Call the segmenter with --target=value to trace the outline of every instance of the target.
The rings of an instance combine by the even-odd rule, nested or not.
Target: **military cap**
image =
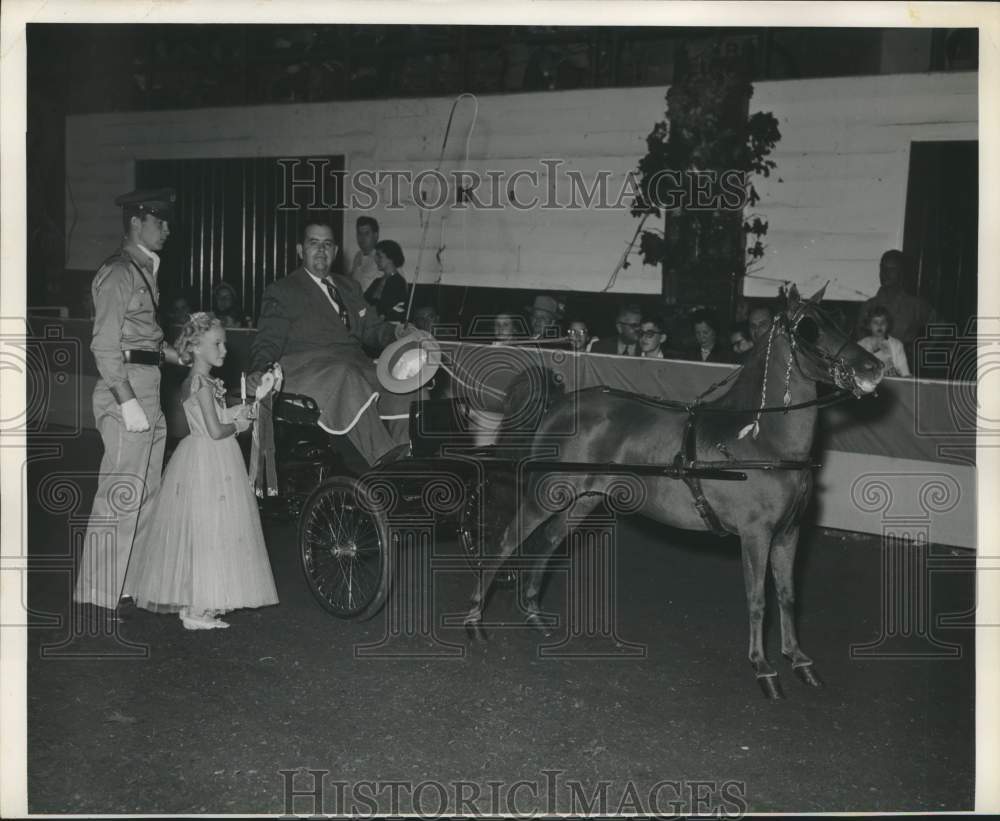
[[[115,204],[121,206],[126,213],[139,215],[148,214],[165,219],[172,216],[176,194],[173,188],[138,190],[121,195],[115,199]]]

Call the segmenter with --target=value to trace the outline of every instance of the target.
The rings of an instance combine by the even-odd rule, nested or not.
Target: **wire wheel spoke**
[[[384,568],[384,540],[377,523],[372,516],[357,504],[353,489],[332,488],[316,498],[308,511],[301,528],[303,566],[313,591],[336,613],[351,615],[362,610],[378,596]]]

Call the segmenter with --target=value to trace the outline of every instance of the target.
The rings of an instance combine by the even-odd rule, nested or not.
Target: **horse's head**
[[[878,359],[855,343],[831,318],[819,305],[826,288],[826,284],[810,298],[802,300],[793,284],[789,289],[786,310],[779,315],[775,324],[780,324],[786,331],[797,366],[803,375],[814,380],[828,383],[849,391],[858,397],[872,393],[882,378],[884,366]]]

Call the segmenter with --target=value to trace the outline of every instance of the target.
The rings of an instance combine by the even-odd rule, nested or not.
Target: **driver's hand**
[[[428,338],[433,338],[431,334],[409,323],[400,323],[395,326],[395,336],[397,340],[405,337]]]

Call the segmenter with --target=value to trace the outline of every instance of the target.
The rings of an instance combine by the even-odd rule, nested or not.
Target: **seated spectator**
[[[713,313],[706,309],[698,309],[691,313],[691,321],[694,327],[694,334],[696,341],[696,346],[687,352],[687,358],[693,361],[730,363],[732,359],[728,352],[718,343],[719,329],[718,322]]]
[[[635,356],[639,355],[638,338],[639,330],[642,323],[642,314],[640,308],[634,304],[629,304],[622,307],[617,316],[616,325],[617,335],[597,340],[590,350],[595,353],[614,354],[628,356]]]
[[[734,359],[741,362],[746,360],[750,352],[754,347],[754,342],[749,325],[746,322],[737,324],[731,331],[730,336],[730,342],[734,355]]]
[[[553,339],[561,336],[559,321],[563,316],[564,306],[553,297],[548,295],[537,295],[531,305],[527,307],[531,335],[531,339]]]
[[[183,326],[188,320],[192,311],[190,303],[185,293],[180,293],[168,300],[163,307],[163,328],[168,344],[173,344]]]
[[[649,317],[642,320],[639,335],[638,345],[641,356],[647,358],[669,358],[670,354],[664,347],[668,339],[668,335],[665,330],[665,324],[660,317]]]
[[[519,323],[513,314],[507,313],[497,314],[494,320],[494,335],[498,344],[502,344],[513,340],[521,335],[519,331]]]
[[[597,340],[591,336],[586,322],[575,318],[569,325],[568,334],[572,348],[576,352],[587,352]]]
[[[407,311],[408,291],[405,278],[398,271],[406,261],[399,243],[391,240],[381,240],[375,246],[375,263],[380,274],[364,293],[365,300],[374,307],[378,315],[387,321],[403,322]]]
[[[890,335],[892,328],[892,318],[887,308],[883,306],[874,306],[869,311],[866,325],[869,335],[859,340],[858,344],[883,362],[886,376],[898,376],[907,377],[911,376],[903,344],[900,340]]]
[[[240,303],[236,292],[231,284],[224,282],[220,282],[212,290],[212,311],[222,324],[224,328],[233,328],[246,327],[249,323],[242,313]]]
[[[755,342],[765,337],[770,330],[774,315],[772,309],[766,305],[762,305],[752,309],[748,315],[747,323],[750,334],[751,341]]]

